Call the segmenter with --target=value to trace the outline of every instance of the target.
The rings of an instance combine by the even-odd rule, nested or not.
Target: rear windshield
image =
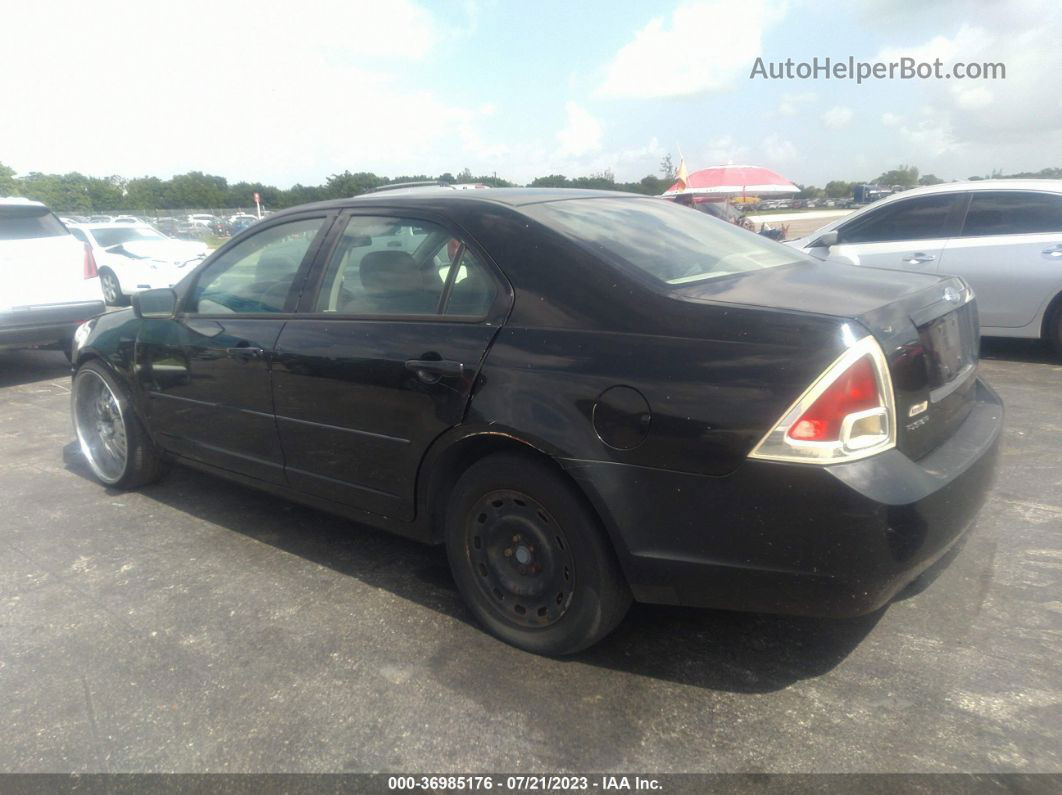
[[[0,206],[0,240],[28,239],[60,236],[69,234],[64,225],[47,208],[38,206],[9,206]]]
[[[604,259],[622,267],[632,267],[668,285],[677,285],[788,264],[803,258],[797,251],[699,211],[657,199],[590,198],[549,202],[522,208],[531,216],[591,249]]]
[[[100,247],[106,248],[133,241],[158,240],[167,239],[163,235],[148,227],[102,228],[90,230]]]

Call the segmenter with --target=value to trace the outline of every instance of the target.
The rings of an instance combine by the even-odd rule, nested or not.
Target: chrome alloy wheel
[[[121,406],[115,394],[101,376],[89,368],[80,372],[75,380],[73,402],[73,416],[76,432],[81,450],[96,476],[105,483],[111,484],[117,482],[125,472],[128,454],[126,428]]]
[[[120,287],[116,276],[109,271],[105,271],[100,275],[102,289],[106,302],[110,305],[117,305],[120,299],[121,295]]]

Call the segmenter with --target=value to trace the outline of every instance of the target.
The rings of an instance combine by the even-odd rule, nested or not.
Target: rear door
[[[443,220],[378,213],[353,213],[339,224],[315,280],[315,289],[305,292],[299,313],[287,322],[276,344],[273,367],[274,404],[288,481],[305,492],[400,520],[413,518],[416,472],[427,448],[442,432],[461,422],[481,363],[512,302],[508,285],[483,253]]]
[[[1042,306],[1062,289],[1062,195],[1046,191],[972,191],[962,228],[958,236],[948,242],[940,267],[940,271],[962,276],[973,288],[977,296],[981,324],[986,327],[1020,328],[1032,322]]]
[[[285,323],[293,314],[306,274],[333,217],[325,213],[313,213],[272,223],[224,251],[196,274],[176,319],[145,321],[138,339],[137,356],[151,424],[165,447],[186,457],[270,482],[284,483],[282,454],[274,420],[271,388],[270,355]]]
[[[965,197],[964,193],[946,193],[912,197],[891,202],[838,227],[838,243],[830,248],[828,259],[855,265],[921,272],[936,272],[949,238],[958,231]]]

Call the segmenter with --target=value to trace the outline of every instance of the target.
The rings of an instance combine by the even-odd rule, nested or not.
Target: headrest
[[[394,250],[385,250],[366,253],[360,264],[360,276],[363,287],[367,290],[381,291],[421,289],[423,285],[421,272],[412,256],[406,252]]]

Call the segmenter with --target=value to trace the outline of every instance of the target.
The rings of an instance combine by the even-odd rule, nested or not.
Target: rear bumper
[[[0,312],[0,348],[25,347],[69,342],[78,325],[86,320],[105,311],[103,300],[37,306]]]
[[[991,389],[978,380],[975,407],[950,439],[916,463],[896,450],[851,463],[825,467],[749,460],[727,477],[708,477],[580,460],[563,462],[604,516],[636,599],[648,602],[807,615],[852,616],[876,610],[953,546],[972,522],[985,499],[994,477],[1003,420],[1003,404]]]

